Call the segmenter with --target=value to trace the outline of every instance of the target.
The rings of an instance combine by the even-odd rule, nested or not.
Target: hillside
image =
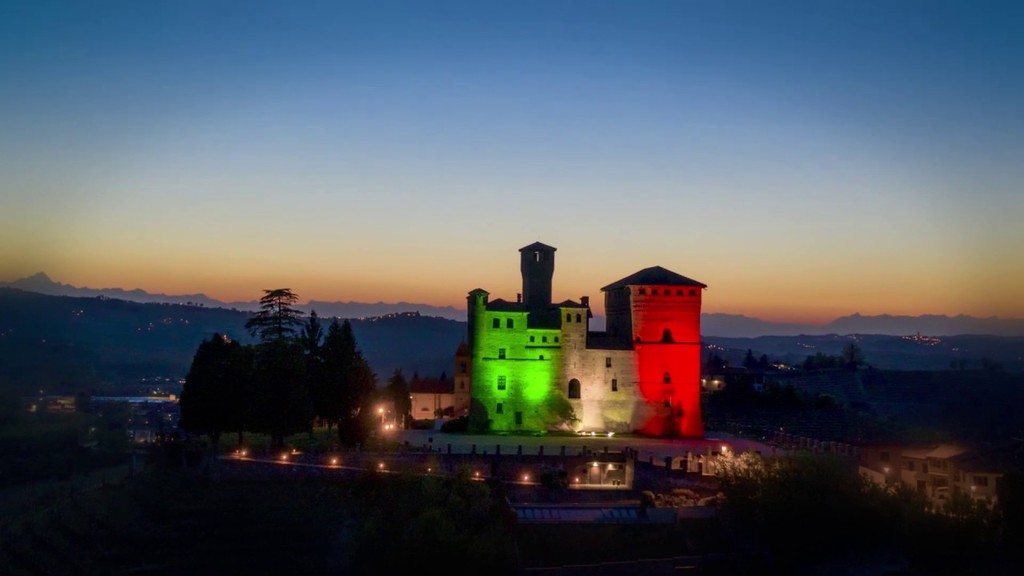
[[[961,369],[983,368],[987,369],[996,368],[1012,372],[1024,372],[1024,337],[1010,337],[990,335],[928,336],[896,336],[877,334],[833,334],[824,335],[762,336],[752,338],[703,336],[704,347],[715,346],[714,350],[734,366],[739,366],[748,348],[757,356],[767,354],[773,361],[793,365],[800,364],[806,357],[821,353],[838,356],[844,347],[853,343],[861,348],[867,364],[881,369],[902,370],[947,370],[953,367]]]
[[[185,376],[199,342],[218,331],[245,343],[253,341],[243,326],[252,313],[233,309],[169,303],[140,303],[104,297],[75,297],[46,295],[9,288],[0,288],[0,388],[25,393],[68,393],[92,389],[101,384],[127,385],[137,383],[143,378],[162,378],[175,382]],[[903,370],[998,369],[1016,373],[1024,372],[1024,338],[992,336],[911,337],[833,334],[745,338],[703,337],[706,353],[715,352],[737,367],[748,349],[773,361],[796,365],[815,353],[837,354],[851,341],[862,348],[866,362],[877,369]],[[407,312],[375,317],[350,319],[360,347],[381,381],[399,367],[408,375],[436,376],[453,373],[454,353],[465,334],[465,322]]]
[[[102,384],[124,385],[137,383],[143,378],[167,378],[175,381],[186,375],[195,351],[201,341],[218,331],[244,343],[253,341],[243,326],[251,313],[236,310],[176,304],[140,303],[101,297],[88,298],[45,295],[8,288],[0,288],[0,389],[29,393],[71,393],[93,389]],[[351,320],[357,342],[379,378],[386,379],[397,367],[409,374],[418,371],[421,375],[436,376],[445,371],[452,374],[455,350],[465,335],[465,324],[452,320],[407,313]]]

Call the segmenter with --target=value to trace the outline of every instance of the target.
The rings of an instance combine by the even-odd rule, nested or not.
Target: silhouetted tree
[[[246,328],[261,341],[256,350],[255,359],[256,373],[255,384],[254,429],[270,434],[273,447],[282,447],[286,435],[311,430],[312,419],[308,375],[309,370],[303,340],[314,349],[319,347],[313,340],[318,340],[319,320],[313,320],[300,335],[296,337],[296,328],[304,325],[301,312],[294,307],[299,297],[288,288],[265,290],[260,300],[260,310],[246,322]]]
[[[316,311],[312,310],[298,337],[298,342],[303,350],[306,362],[306,373],[307,388],[313,416],[319,417],[318,407],[324,403],[323,395],[326,388],[325,382],[323,348],[322,344],[323,336],[323,329]]]
[[[815,354],[807,356],[803,364],[804,371],[837,369],[843,366],[842,358],[838,356],[834,356],[823,352],[819,352]]]
[[[189,432],[207,434],[215,445],[223,431],[237,431],[241,442],[242,432],[248,424],[249,417],[253,363],[252,348],[245,347],[216,332],[211,338],[203,341],[197,349],[183,387],[179,403],[181,416],[179,426]]]
[[[758,365],[757,361],[753,353],[752,349],[748,349],[744,357],[742,364],[743,367],[749,370],[756,369]]]
[[[335,318],[328,328],[321,350],[323,358],[322,377],[316,381],[319,387],[314,395],[314,413],[327,423],[338,427],[339,441],[343,444],[355,444],[364,441],[367,430],[365,420],[376,386],[376,378],[357,346],[350,322],[347,318],[341,324]]]
[[[255,429],[270,434],[272,445],[276,448],[284,446],[284,436],[311,430],[312,414],[307,387],[306,374],[306,360],[301,346],[296,341],[285,339],[276,339],[258,346],[256,354],[256,390]]]
[[[709,374],[720,374],[724,372],[727,366],[727,362],[716,353],[710,353],[705,364],[705,371]]]
[[[294,336],[296,327],[303,324],[301,312],[294,308],[298,300],[298,296],[286,287],[281,289],[264,290],[264,295],[260,300],[260,310],[246,322],[245,326],[254,337],[258,337],[264,343],[274,340],[290,339]]]
[[[864,355],[860,347],[855,343],[851,343],[843,348],[841,355],[843,368],[847,370],[857,370],[864,362]]]
[[[321,359],[321,345],[324,334],[320,320],[315,310],[313,310],[302,329],[299,338],[299,342],[303,347],[307,357],[313,359]]]

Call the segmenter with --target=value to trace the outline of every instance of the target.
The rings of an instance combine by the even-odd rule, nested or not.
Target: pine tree
[[[250,332],[252,336],[257,337],[264,343],[276,340],[286,340],[294,337],[296,327],[302,325],[302,313],[294,307],[298,300],[298,296],[286,287],[281,289],[264,290],[264,295],[260,300],[260,310],[246,322],[245,326]]]

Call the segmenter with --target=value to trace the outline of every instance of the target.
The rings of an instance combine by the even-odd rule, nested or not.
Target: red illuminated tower
[[[605,293],[608,336],[631,344],[635,355],[635,375],[640,398],[648,405],[650,417],[637,428],[639,433],[656,436],[703,438],[703,427],[700,408],[700,315],[702,290],[706,285],[655,265],[601,288]]]

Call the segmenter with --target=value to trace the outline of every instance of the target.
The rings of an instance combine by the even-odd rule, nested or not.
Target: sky
[[[118,287],[170,294],[203,293],[224,301],[256,300],[264,289],[290,287],[302,300],[410,302],[464,307],[467,292],[483,287],[495,298],[513,299],[521,289],[518,249],[537,241],[556,247],[554,300],[589,296],[597,314],[603,313],[602,286],[656,264],[707,284],[702,310],[780,321],[823,323],[845,314],[958,314],[1024,318],[1024,5],[1006,1],[536,1],[412,2],[12,0],[0,3],[0,279],[11,281],[42,271],[58,282],[92,288]]]

